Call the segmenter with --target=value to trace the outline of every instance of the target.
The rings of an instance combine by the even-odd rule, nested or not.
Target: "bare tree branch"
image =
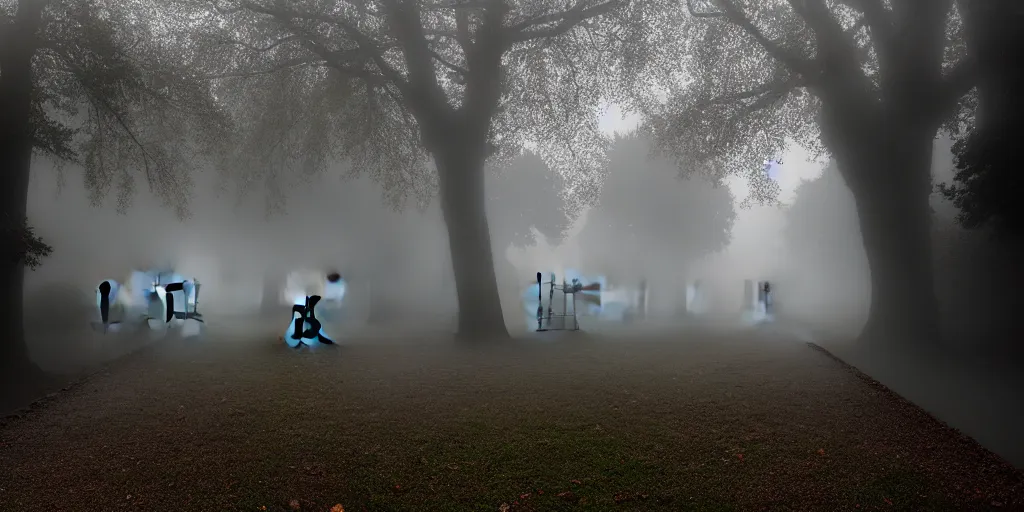
[[[282,60],[273,66],[263,69],[247,71],[227,72],[208,75],[203,76],[202,79],[209,80],[216,80],[228,78],[250,78],[258,76],[272,74],[277,72],[318,63],[323,63],[322,59],[305,56]]]
[[[816,77],[818,69],[814,62],[795,54],[767,37],[732,0],[714,0],[721,10],[704,12],[696,11],[692,0],[688,0],[687,6],[691,15],[701,18],[723,18],[742,29],[760,45],[770,56],[786,65],[792,72],[803,75],[806,79],[811,80]]]
[[[385,79],[392,82],[404,95],[409,92],[409,85],[399,72],[387,63],[383,55],[382,48],[369,36],[363,33],[357,28],[346,20],[317,13],[302,12],[284,8],[282,2],[273,8],[266,7],[248,0],[244,0],[239,4],[253,12],[268,15],[272,17],[295,34],[302,35],[309,49],[319,55],[333,67],[345,73],[356,72],[353,68],[347,66],[345,62],[339,62],[336,54],[312,34],[296,25],[293,20],[298,19],[307,19],[331,23],[341,28],[351,37],[355,40],[359,47],[373,62]],[[366,77],[357,72],[358,76]]]
[[[854,9],[862,14],[866,26],[868,27],[877,46],[886,45],[891,38],[894,28],[893,17],[891,12],[887,9],[882,0],[840,0],[840,3]]]
[[[699,103],[694,107],[699,108],[718,105],[727,105],[736,103],[753,98],[761,98],[758,103],[765,100],[763,98],[771,98],[778,99],[783,97],[795,89],[806,86],[806,80],[802,77],[796,76],[792,76],[786,79],[769,82],[747,90],[735,93],[721,95]]]
[[[586,7],[587,3],[581,1],[567,11],[536,17],[509,28],[508,40],[512,43],[522,42],[540,38],[553,37],[564,34],[585,20],[607,14],[624,5],[626,0],[611,0],[591,7]],[[552,27],[532,30],[530,28],[551,23],[557,23]]]

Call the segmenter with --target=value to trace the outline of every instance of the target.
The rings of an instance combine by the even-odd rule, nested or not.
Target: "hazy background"
[[[266,217],[265,192],[258,189],[243,197],[219,187],[213,172],[197,176],[191,218],[181,222],[155,200],[141,180],[132,205],[123,215],[116,211],[113,196],[101,207],[90,206],[76,168],[66,168],[63,187],[48,162],[36,160],[30,187],[29,220],[55,250],[38,271],[27,273],[28,341],[43,367],[89,364],[131,351],[137,342],[114,344],[102,337],[71,335],[92,315],[94,286],[104,278],[123,280],[131,269],[168,264],[203,283],[200,310],[209,315],[246,314],[260,307],[264,275],[300,268],[335,269],[349,281],[348,322],[353,325],[386,325],[401,321],[441,328],[452,325],[456,310],[446,233],[436,201],[423,210],[411,204],[399,213],[382,204],[380,187],[364,179],[341,179],[344,170],[292,184],[284,215]],[[494,236],[496,266],[507,324],[515,333],[525,330],[519,296],[536,271],[604,270],[617,285],[632,286],[645,277],[651,287],[651,314],[671,317],[678,309],[687,280],[702,279],[712,299],[713,314],[728,316],[739,310],[743,279],[772,279],[779,311],[787,320],[854,335],[866,317],[869,293],[866,264],[851,193],[834,170],[797,147],[786,154],[780,179],[782,206],[737,207],[747,194],[745,180],[735,177],[718,188],[698,179],[678,180],[669,164],[644,161],[640,144],[613,152],[609,184],[618,181],[620,198],[582,213],[560,239],[535,232],[529,244],[508,243],[511,235]],[[1011,305],[1024,284],[1020,247],[999,250],[984,233],[965,232],[954,225],[952,205],[935,198],[936,254],[945,327],[965,343],[1005,342],[1021,331],[1013,323]],[[647,238],[630,241],[608,227],[628,201],[633,159],[637,168],[649,173],[647,189],[636,189],[636,205],[650,199],[656,207],[631,210],[631,223],[647,226]],[[612,106],[603,116],[602,124],[608,135],[626,135],[638,122]],[[952,174],[948,140],[940,139],[935,148],[935,179],[949,180]],[[722,239],[699,229],[732,212],[736,217]],[[55,305],[74,314],[47,317]],[[491,209],[492,230],[505,218]],[[675,196],[688,210],[670,210]],[[502,208],[515,210],[514,199]],[[721,206],[732,201],[730,212]]]

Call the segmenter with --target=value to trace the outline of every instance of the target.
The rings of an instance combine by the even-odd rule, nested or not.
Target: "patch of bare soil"
[[[547,344],[518,341],[475,348],[453,342],[356,344],[316,351],[290,351],[275,340],[213,339],[161,343],[88,380],[0,428],[0,509],[21,511],[412,510],[1020,510],[1024,505],[1024,477],[1009,465],[915,407],[807,345],[782,339],[690,335],[677,338],[622,340],[567,336]]]

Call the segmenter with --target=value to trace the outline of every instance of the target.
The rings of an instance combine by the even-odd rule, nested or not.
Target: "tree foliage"
[[[184,65],[177,48],[164,38],[154,5],[146,0],[0,0],[0,33],[14,38],[18,23],[34,23],[36,38],[31,42],[33,85],[31,125],[36,153],[62,163],[73,163],[83,166],[85,183],[95,204],[101,202],[112,189],[117,191],[118,206],[122,211],[130,205],[140,170],[153,192],[181,216],[187,216],[192,173],[201,162],[196,155],[225,140],[229,125],[209,93],[209,87]],[[40,8],[38,17],[16,18],[17,11]],[[0,69],[0,79],[10,79],[12,71]]]
[[[1024,234],[1024,212],[1019,205],[1019,198],[1024,192],[1024,179],[1019,171],[1019,150],[1017,144],[1024,135],[1024,100],[1021,91],[1024,84],[1024,12],[1019,3],[1007,0],[992,0],[977,4],[976,25],[984,28],[971,36],[979,58],[979,88],[966,118],[958,121],[954,135],[958,138],[952,149],[955,156],[956,172],[953,185],[941,184],[938,190],[959,208],[958,222],[968,229],[992,227],[997,235],[1019,236]]]
[[[427,150],[434,139],[447,135],[423,129],[420,122],[453,112],[488,136],[492,165],[505,165],[526,146],[566,180],[570,208],[578,209],[594,198],[604,165],[607,140],[597,126],[600,100],[615,100],[625,92],[613,76],[646,66],[651,55],[641,49],[647,33],[660,22],[658,11],[668,0],[638,2],[623,0],[494,1],[442,0],[403,2],[395,0],[174,0],[171,4],[180,38],[192,33],[192,62],[214,82],[219,100],[233,107],[234,118],[249,135],[231,156],[245,185],[263,183],[274,192],[298,176],[323,171],[331,161],[346,161],[384,185],[389,203],[398,206],[410,197],[424,203],[438,190],[438,180]]]
[[[644,277],[636,271],[659,272],[682,268],[688,263],[702,256],[724,249],[731,240],[730,232],[736,215],[731,194],[727,188],[699,178],[679,179],[679,169],[668,160],[650,157],[651,141],[644,136],[631,135],[616,140],[609,155],[611,162],[609,173],[601,192],[599,204],[588,212],[585,225],[579,235],[579,242],[585,265],[594,267],[590,271],[607,272],[630,278]]]
[[[959,100],[972,86],[972,61],[967,58],[959,9],[951,7],[952,0],[921,2],[902,0],[689,0],[674,15],[679,25],[674,43],[661,50],[683,55],[673,73],[653,74],[644,79],[656,81],[658,94],[638,95],[634,105],[650,113],[659,147],[677,160],[684,172],[708,174],[715,177],[730,174],[752,177],[753,197],[770,201],[777,190],[756,172],[765,158],[775,157],[792,142],[819,152],[836,151],[828,137],[822,138],[820,121],[824,115],[884,112],[890,115],[922,116],[927,123],[936,125],[954,115]],[[933,62],[930,47],[937,46],[943,62]]]
[[[24,221],[17,222],[6,216],[3,220],[2,232],[0,238],[3,242],[7,260],[16,264],[22,264],[27,268],[34,270],[42,264],[42,260],[53,252],[53,248],[36,235],[33,228]]]
[[[524,247],[535,242],[534,228],[553,245],[557,245],[574,219],[568,215],[565,206],[564,191],[565,187],[561,176],[552,171],[538,156],[530,152],[524,154],[510,162],[506,168],[492,170],[487,185],[489,222],[495,247],[504,248],[509,246]]]
[[[1013,130],[1003,130],[996,132],[976,128],[955,143],[953,148],[957,170],[952,184],[939,183],[939,191],[959,209],[957,220],[960,225],[968,229],[991,227],[998,236],[1018,236],[1024,235],[1024,210],[1020,205],[1020,199],[1024,193],[1024,178],[1019,170],[1020,154],[1018,143],[1024,135],[1024,129],[1018,127]],[[1020,118],[1017,123],[1024,123],[1024,115]]]

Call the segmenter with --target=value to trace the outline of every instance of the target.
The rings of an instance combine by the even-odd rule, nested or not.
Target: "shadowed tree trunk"
[[[4,116],[0,127],[0,169],[4,173],[0,182],[0,207],[7,223],[12,226],[23,225],[27,211],[28,189],[33,147],[33,130],[30,122],[33,84],[31,62],[35,47],[35,39],[44,3],[22,0],[19,5],[13,28],[0,36],[0,112]],[[4,376],[4,395],[13,390],[6,389],[13,383],[17,385],[41,373],[29,357],[25,339],[23,311],[24,265],[20,258],[12,257],[9,252],[0,263],[0,312],[3,330],[0,342],[0,371]],[[5,239],[4,244],[9,248],[13,246],[13,241]]]
[[[451,135],[435,157],[440,177],[441,206],[449,235],[449,244],[453,267],[459,308],[458,331],[461,336],[471,337],[503,338],[508,336],[503,316],[495,271],[493,252],[485,209],[484,170],[486,140],[480,135],[467,134],[466,138]]]
[[[723,18],[747,34],[789,76],[748,91],[728,92],[717,100],[741,105],[739,111],[781,104],[780,97],[803,87],[818,101],[822,141],[837,161],[841,174],[854,195],[871,274],[872,298],[869,319],[861,336],[864,341],[937,342],[939,335],[931,243],[931,163],[933,140],[940,126],[954,114],[960,99],[976,85],[974,58],[962,57],[947,66],[951,51],[947,40],[955,0],[932,0],[912,2],[885,2],[881,0],[789,2],[792,17],[805,25],[797,35],[803,48],[792,45],[786,36],[765,33],[737,1],[719,0],[712,3],[720,10],[698,11],[688,2],[690,13],[697,18]],[[837,14],[840,4],[854,11],[855,24],[847,26]],[[756,98],[754,104],[736,100]],[[697,103],[704,108],[715,103]],[[960,0],[961,7],[973,2]]]
[[[447,227],[459,309],[458,332],[460,337],[472,340],[487,340],[508,338],[501,307],[485,205],[486,199],[484,165],[490,153],[488,134],[501,97],[502,56],[508,45],[503,27],[504,9],[487,9],[476,39],[472,43],[463,30],[460,44],[466,48],[466,88],[462,106],[453,109],[435,77],[433,62],[416,6],[395,11],[393,21],[401,32],[409,74],[408,102],[412,112],[419,123],[423,142],[433,156],[438,171],[442,212]],[[460,15],[460,27],[467,21]]]
[[[839,170],[854,196],[871,276],[871,304],[867,323],[860,337],[866,342],[938,343],[940,335],[931,238],[931,209],[929,201],[933,188],[931,177],[933,140],[943,120],[949,115],[963,91],[959,80],[945,76],[942,65],[945,42],[945,21],[950,2],[937,1],[913,14],[920,19],[896,32],[880,35],[881,88],[876,90],[860,68],[858,53],[839,31],[821,31],[832,35],[823,39],[823,62],[819,81],[815,86],[822,103],[820,124],[823,140],[837,160]]]
[[[904,343],[932,342],[938,339],[938,306],[934,280],[931,235],[931,212],[929,200],[932,189],[931,168],[934,129],[894,122],[840,142],[845,147],[836,153],[839,169],[854,194],[863,241],[871,273],[871,303],[868,322],[861,335],[862,339],[872,341],[893,341]]]

